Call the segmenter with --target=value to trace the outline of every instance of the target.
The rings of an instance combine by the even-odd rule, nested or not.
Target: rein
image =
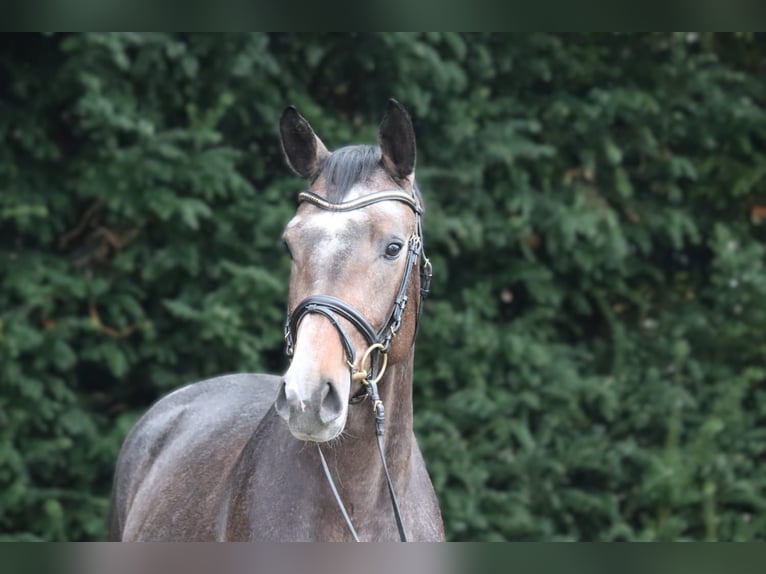
[[[352,381],[361,383],[361,388],[349,400],[349,404],[357,404],[369,397],[372,403],[377,444],[401,541],[406,542],[407,538],[393,484],[386,462],[382,439],[385,431],[385,409],[379,395],[377,383],[383,378],[388,362],[388,355],[393,339],[401,327],[402,318],[408,302],[407,289],[412,275],[422,258],[420,295],[418,303],[415,334],[419,323],[423,303],[429,292],[432,273],[431,263],[425,255],[423,246],[421,217],[422,210],[414,195],[398,189],[375,192],[354,200],[340,203],[331,203],[316,194],[307,191],[299,194],[298,204],[305,202],[328,211],[341,212],[359,209],[384,201],[397,201],[408,205],[415,213],[415,229],[408,242],[408,250],[404,273],[388,318],[377,331],[358,310],[340,299],[327,295],[310,296],[301,301],[287,317],[285,328],[286,355],[292,357],[299,323],[307,314],[314,313],[324,316],[337,330],[346,355]],[[348,528],[355,541],[359,538],[336,488],[321,449],[317,444],[320,459],[325,475]],[[338,317],[346,320],[361,333],[369,346],[358,365],[353,346],[348,335]]]

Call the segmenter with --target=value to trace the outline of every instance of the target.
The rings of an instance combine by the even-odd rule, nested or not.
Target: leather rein
[[[357,309],[338,298],[327,295],[314,295],[303,299],[287,317],[285,328],[286,355],[292,357],[299,324],[306,315],[313,313],[325,316],[337,330],[346,355],[352,381],[361,383],[361,388],[349,400],[349,404],[357,404],[370,397],[375,420],[375,429],[378,448],[401,541],[406,542],[407,538],[394,488],[386,462],[382,440],[385,424],[385,410],[379,394],[377,385],[384,375],[388,361],[388,355],[393,339],[399,331],[408,300],[407,291],[412,274],[422,259],[420,296],[418,303],[415,334],[419,323],[423,303],[429,292],[432,273],[431,264],[424,252],[421,220],[422,210],[415,196],[401,189],[393,189],[374,192],[356,199],[340,203],[331,203],[311,192],[300,192],[297,203],[309,203],[323,210],[341,212],[359,209],[384,201],[398,201],[410,207],[415,215],[415,230],[408,240],[407,255],[403,276],[388,318],[379,329],[375,329]],[[335,485],[321,449],[317,443],[317,448],[325,475],[348,528],[355,541],[359,539]],[[358,365],[353,345],[338,317],[346,320],[361,333],[369,346]]]

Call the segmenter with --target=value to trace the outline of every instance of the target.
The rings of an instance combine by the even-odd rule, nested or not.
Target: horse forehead
[[[335,212],[317,209],[316,212],[306,216],[304,220],[307,228],[315,232],[311,235],[318,239],[339,239],[346,238],[352,234],[356,235],[362,228],[371,224],[370,214],[359,210],[344,212]]]
[[[369,229],[374,230],[376,226],[381,226],[388,222],[393,224],[393,228],[403,227],[406,221],[408,208],[398,202],[392,201],[386,201],[361,208],[345,211],[331,211],[312,206],[310,212],[296,214],[288,224],[287,229],[299,228],[307,230],[307,234],[313,242],[322,241],[339,241],[348,240],[350,236],[358,237],[363,229]],[[366,185],[355,184],[349,191],[343,201],[351,201],[372,193],[377,190]]]

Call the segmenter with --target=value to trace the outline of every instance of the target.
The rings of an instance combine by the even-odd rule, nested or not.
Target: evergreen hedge
[[[125,432],[154,399],[185,383],[228,371],[284,371],[281,330],[289,265],[279,240],[302,184],[283,166],[275,124],[285,104],[296,104],[330,147],[374,140],[387,97],[394,95],[410,109],[419,138],[418,177],[427,202],[425,234],[436,272],[418,343],[415,390],[417,430],[453,540],[766,540],[766,81],[766,39],[754,34],[561,35],[424,34],[40,35],[0,36],[0,535],[5,539],[83,540],[103,538],[113,463]]]

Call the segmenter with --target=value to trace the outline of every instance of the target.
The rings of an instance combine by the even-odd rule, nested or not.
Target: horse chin
[[[320,418],[309,411],[299,414],[294,413],[285,420],[288,428],[293,437],[301,441],[319,443],[323,443],[331,441],[339,437],[345,428],[348,412],[346,408],[335,418],[328,421],[322,421]]]
[[[342,420],[338,420],[330,424],[316,430],[300,429],[295,428],[288,422],[288,427],[293,437],[299,440],[309,442],[322,443],[331,441],[341,435],[345,425],[345,416]]]

